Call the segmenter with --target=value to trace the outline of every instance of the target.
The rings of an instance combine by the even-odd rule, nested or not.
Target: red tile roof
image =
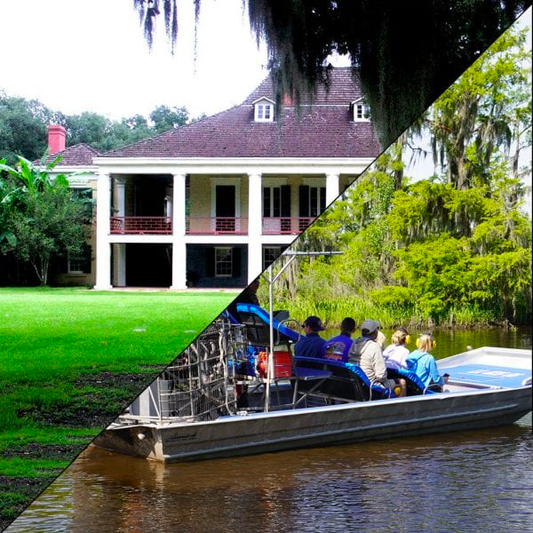
[[[329,91],[319,88],[313,102],[302,102],[298,114],[293,105],[284,105],[279,118],[274,122],[255,122],[252,102],[262,97],[274,98],[270,77],[266,79],[248,97],[243,103],[223,112],[188,125],[104,154],[103,157],[199,157],[203,158],[244,157],[332,157],[376,157],[381,151],[377,138],[370,122],[353,122],[350,103],[362,97],[360,87],[353,81],[350,68],[337,68],[332,70]]]
[[[93,157],[100,156],[101,152],[83,143],[80,143],[69,147],[62,151],[49,156],[46,161],[48,163],[54,160],[58,156],[62,156],[62,159],[55,168],[59,168],[63,166],[73,167],[74,166],[93,166]],[[36,162],[40,164],[40,161]]]

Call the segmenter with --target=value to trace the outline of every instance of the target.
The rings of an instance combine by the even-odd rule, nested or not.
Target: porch
[[[146,216],[112,216],[110,220],[110,234],[115,235],[173,235],[173,222],[169,217],[161,216],[150,217]],[[248,217],[186,217],[185,229],[186,235],[248,235]],[[297,235],[303,231],[314,221],[314,217],[262,217],[262,235]]]

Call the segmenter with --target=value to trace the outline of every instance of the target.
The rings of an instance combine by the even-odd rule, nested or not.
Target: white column
[[[126,287],[126,244],[121,243],[115,245],[115,250],[118,256],[115,258],[116,276],[116,282],[117,286],[122,287]]]
[[[182,290],[187,288],[186,281],[186,245],[185,241],[186,221],[186,213],[185,209],[186,203],[186,174],[177,174],[173,176],[173,194],[172,211],[173,233],[172,256],[172,284],[170,288],[173,290]]]
[[[115,204],[116,212],[116,216],[121,217],[125,217],[125,193],[126,183],[123,178],[117,178],[116,181],[116,199]]]
[[[248,207],[248,283],[254,280],[262,271],[262,245],[261,241],[262,229],[262,187],[261,174],[248,174],[248,181],[249,184],[248,195],[249,202]]]
[[[109,241],[110,229],[111,195],[111,180],[109,174],[102,173],[97,176],[97,195],[96,218],[96,283],[94,288],[98,290],[108,290],[112,288],[111,281],[111,246]]]
[[[326,207],[330,205],[338,196],[340,192],[340,178],[339,174],[326,174]]]

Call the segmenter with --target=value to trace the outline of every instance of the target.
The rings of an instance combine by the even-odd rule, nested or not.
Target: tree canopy
[[[383,146],[387,146],[403,131],[521,14],[531,5],[531,0],[458,0],[451,2],[436,0],[396,2],[385,0],[242,0],[258,40],[264,39],[268,48],[270,69],[279,105],[287,93],[297,104],[303,95],[312,95],[318,84],[326,84],[329,66],[328,59],[332,53],[349,54],[355,75],[359,77]],[[139,14],[147,40],[151,46],[157,20],[161,17],[173,50],[177,40],[179,0],[133,0],[133,6]],[[198,20],[202,0],[188,0],[194,3]]]
[[[37,100],[29,100],[18,97],[10,97],[0,91],[0,157],[4,157],[10,163],[16,163],[18,155],[22,155],[29,159],[36,159],[41,157],[46,148],[47,142],[47,125],[59,119],[58,114],[49,109]]]
[[[81,255],[83,247],[89,236],[92,214],[87,208],[85,198],[73,198],[66,175],[59,174],[54,178],[50,177],[55,167],[61,160],[60,156],[46,164],[46,153],[39,166],[20,156],[15,168],[6,164],[5,159],[0,159],[0,171],[6,172],[7,178],[0,177],[0,251],[5,254],[12,254],[18,259],[31,265],[41,285],[47,285],[51,261],[56,257]]]
[[[531,65],[525,53],[525,33],[509,30],[485,53],[435,102],[415,128],[407,130],[406,137],[410,144],[417,141],[420,132],[430,137],[439,164],[437,175],[416,180],[403,174],[398,184],[402,158],[397,155],[408,145],[403,138],[390,147],[298,240],[296,246],[302,250],[340,250],[344,254],[326,258],[304,260],[298,273],[292,273],[291,284],[276,296],[278,303],[290,310],[292,316],[318,315],[327,322],[351,315],[357,322],[372,315],[388,327],[400,324],[419,327],[490,325],[506,323],[530,324],[532,312],[531,285],[531,257],[532,235],[531,218],[524,209],[525,191],[523,176],[531,174],[531,160],[517,162],[519,152],[531,148]]]
[[[148,118],[141,115],[136,115],[118,120],[112,120],[103,115],[88,111],[75,115],[67,115],[50,109],[37,100],[30,100],[18,97],[12,97],[0,91],[0,157],[5,158],[8,164],[13,165],[18,162],[18,155],[32,161],[40,159],[47,146],[47,124],[59,124],[65,127],[67,136],[67,146],[83,143],[102,151],[112,150],[155,135],[173,128],[181,127],[191,121],[188,110],[184,107],[160,105],[155,107]]]

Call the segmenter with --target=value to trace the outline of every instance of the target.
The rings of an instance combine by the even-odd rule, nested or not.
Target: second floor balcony
[[[111,235],[171,235],[173,231],[172,221],[170,217],[130,216],[112,216],[111,221]],[[248,218],[244,217],[186,217],[186,235],[248,235]],[[297,235],[303,231],[314,221],[314,217],[262,217],[262,235]]]
[[[146,234],[172,234],[172,220],[168,217],[132,216],[112,216],[110,222],[111,234],[135,234],[139,235]]]
[[[186,222],[186,233],[190,235],[244,235],[248,234],[248,219],[244,217],[187,217]]]

